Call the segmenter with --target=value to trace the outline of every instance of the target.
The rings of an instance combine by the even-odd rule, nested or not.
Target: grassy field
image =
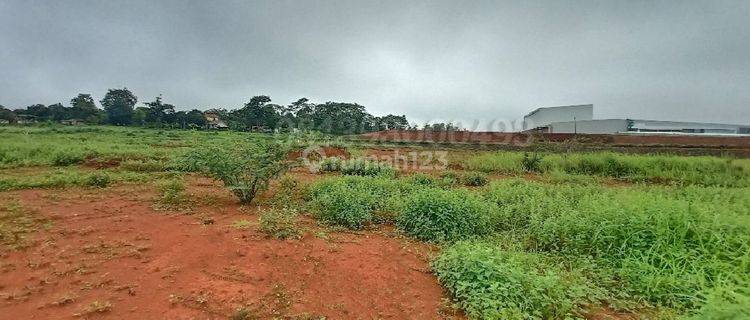
[[[613,153],[527,154],[515,152],[463,153],[451,156],[453,170],[402,173],[386,164],[369,163],[365,160],[326,160],[313,180],[301,181],[291,172],[272,191],[280,201],[260,217],[260,227],[279,238],[296,240],[301,234],[293,225],[299,215],[306,215],[335,230],[372,230],[383,224],[395,226],[401,236],[439,246],[439,253],[432,258],[431,271],[450,295],[452,301],[472,319],[564,319],[587,318],[597,309],[615,310],[650,319],[750,319],[750,161],[744,159],[658,155],[628,155]],[[67,187],[106,188],[113,184],[158,183],[163,206],[182,199],[185,154],[210,146],[230,146],[239,141],[254,144],[271,139],[269,135],[229,132],[167,131],[110,127],[0,127],[0,191]],[[1,244],[20,248],[37,218],[11,204],[0,208]],[[277,135],[297,149],[321,141],[320,135],[310,139]],[[364,154],[365,145],[341,144],[352,154]],[[242,228],[253,226],[243,219]]]

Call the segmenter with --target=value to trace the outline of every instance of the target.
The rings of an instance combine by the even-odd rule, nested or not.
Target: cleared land
[[[620,154],[611,152],[573,153],[444,150],[431,145],[382,145],[317,135],[277,136],[228,132],[165,131],[112,127],[2,127],[0,137],[0,314],[12,318],[56,318],[297,319],[433,319],[437,318],[518,319],[680,319],[747,319],[750,313],[750,161],[736,158]],[[216,154],[240,144],[253,148],[273,140],[288,141],[284,160],[298,165],[306,147],[317,144],[331,158],[323,159],[316,174],[299,165],[276,178],[249,203],[241,206],[236,187],[245,183],[200,168],[210,165],[227,169],[231,164]],[[389,165],[367,159],[398,159]]]

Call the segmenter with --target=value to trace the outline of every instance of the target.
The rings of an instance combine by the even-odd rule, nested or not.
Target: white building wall
[[[621,132],[626,132],[628,128],[626,119],[606,119],[604,120],[590,120],[578,121],[556,122],[549,125],[549,133],[570,133],[593,134],[609,134]]]
[[[539,127],[544,127],[555,122],[564,122],[578,120],[584,121],[593,119],[593,107],[592,103],[587,105],[578,105],[554,107],[540,108],[533,111],[524,117],[523,128],[527,130]]]
[[[740,133],[745,126],[726,124],[687,122],[664,121],[654,120],[630,120],[632,123],[632,127],[631,131],[640,131],[644,132],[661,131],[687,132],[691,131],[695,131],[699,133]]]

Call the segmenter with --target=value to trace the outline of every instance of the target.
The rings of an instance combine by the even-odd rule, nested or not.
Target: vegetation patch
[[[439,242],[454,241],[488,234],[491,230],[491,217],[494,207],[468,191],[460,189],[450,190],[429,188],[421,190],[417,190],[405,198],[401,213],[396,220],[396,225],[408,234],[422,240],[433,242]]]
[[[742,187],[750,186],[750,173],[747,169],[747,160],[704,156],[639,155],[621,154],[610,152],[582,153],[548,154],[511,152],[482,153],[463,162],[466,169],[503,174],[519,174],[525,172],[537,172],[541,173],[560,172],[572,174],[609,177],[634,182],[662,183],[667,184]]]
[[[747,288],[750,260],[750,208],[750,191],[746,188],[735,189],[692,187],[679,189],[648,187],[608,189],[601,187],[573,186],[554,186],[519,180],[494,182],[485,197],[499,206],[494,229],[501,233],[512,235],[520,241],[528,252],[546,252],[568,256],[572,259],[583,256],[596,258],[607,269],[612,268],[611,282],[619,284],[611,290],[647,300],[654,304],[685,310],[698,309],[716,287]]]
[[[413,188],[410,184],[382,177],[373,178],[367,177],[342,177],[338,178],[328,179],[314,184],[307,196],[312,210],[317,218],[329,224],[341,226],[352,229],[360,229],[377,219],[392,219],[393,214],[399,211],[401,196]]]
[[[460,307],[464,309],[470,317],[478,319],[566,319],[579,317],[579,306],[590,301],[590,297],[596,290],[591,290],[579,277],[572,277],[559,267],[545,261],[542,257],[526,253],[501,250],[491,244],[480,242],[459,242],[443,251],[439,257],[432,263],[432,267],[442,285],[446,287]]]
[[[260,230],[265,233],[270,237],[278,239],[301,238],[301,232],[296,225],[297,211],[290,208],[273,208],[261,214],[259,218]]]
[[[245,141],[241,142],[216,146],[208,146],[191,150],[182,159],[182,166],[184,170],[201,172],[223,182],[225,186],[237,196],[242,204],[249,204],[258,193],[267,189],[271,180],[284,173],[291,164],[287,159],[288,148],[276,142],[260,141]]]
[[[192,206],[193,202],[188,194],[185,192],[186,188],[183,181],[180,179],[172,179],[160,183],[157,188],[158,194],[159,194],[155,200],[155,208],[162,210],[184,210],[188,209]]]

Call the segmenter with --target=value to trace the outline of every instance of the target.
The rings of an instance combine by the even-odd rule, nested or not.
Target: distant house
[[[18,114],[17,117],[17,123],[20,124],[26,124],[37,123],[37,117],[33,115],[22,114]]]
[[[228,129],[228,125],[222,120],[220,118],[218,114],[212,112],[203,113],[206,120],[208,129]]]
[[[80,125],[84,124],[84,121],[79,119],[64,119],[66,120],[61,120],[60,123],[64,125]]]

